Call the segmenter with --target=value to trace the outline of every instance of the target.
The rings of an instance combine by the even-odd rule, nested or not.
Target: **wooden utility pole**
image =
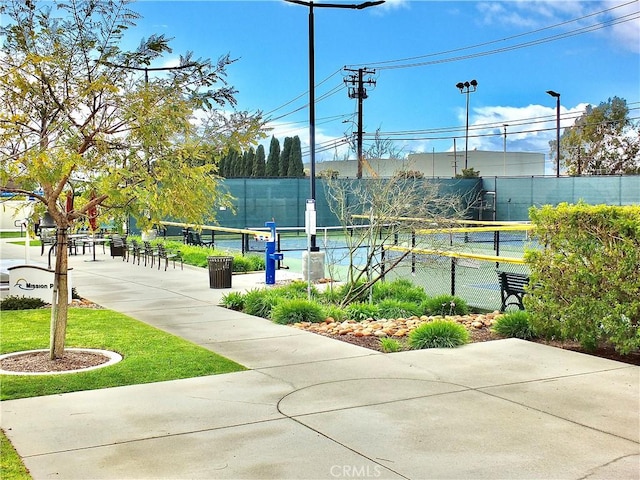
[[[357,179],[362,178],[363,156],[363,100],[367,98],[367,93],[365,85],[376,85],[375,80],[370,78],[364,79],[364,75],[371,75],[375,74],[375,70],[369,70],[365,68],[359,68],[358,71],[346,68],[345,70],[351,72],[358,72],[349,75],[344,81],[349,87],[349,98],[356,98],[358,102],[357,110],[358,114],[357,131]]]

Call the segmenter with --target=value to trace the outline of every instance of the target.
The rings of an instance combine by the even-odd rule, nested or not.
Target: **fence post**
[[[456,261],[455,257],[451,257],[451,295],[454,296],[455,294],[455,286],[456,266]]]
[[[414,252],[412,252],[411,259],[412,257],[411,264],[411,270],[412,274],[416,274],[416,257]],[[411,241],[412,249],[415,248],[416,244],[416,237],[415,232],[416,231],[412,230]]]

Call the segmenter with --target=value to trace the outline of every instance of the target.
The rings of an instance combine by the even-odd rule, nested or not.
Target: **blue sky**
[[[394,148],[405,153],[452,151],[455,136],[458,150],[464,150],[466,98],[454,85],[476,78],[479,88],[469,96],[470,149],[503,151],[504,124],[507,124],[507,150],[549,153],[548,141],[555,138],[556,100],[544,92],[551,89],[561,94],[562,127],[569,126],[588,103],[596,105],[614,95],[627,99],[633,117],[640,117],[640,2],[624,0],[582,1],[425,1],[387,0],[386,4],[362,10],[315,8],[315,52],[317,161],[346,158],[346,148],[340,140],[355,129],[356,100],[349,99],[343,67],[375,69],[375,87],[368,87],[364,108],[365,149],[370,135],[379,129],[383,138],[394,139]],[[238,109],[268,113],[272,135],[283,141],[285,136],[300,135],[305,155],[308,151],[308,8],[278,0],[230,1],[140,1],[131,6],[144,17],[128,35],[136,41],[155,32],[171,37],[175,55],[192,50],[196,57],[216,59],[226,53],[239,60],[228,68],[228,82],[237,88]],[[168,58],[160,67],[175,64],[175,58]],[[357,3],[338,0],[330,3]]]

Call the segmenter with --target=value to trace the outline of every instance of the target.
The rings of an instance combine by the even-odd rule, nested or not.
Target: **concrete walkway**
[[[241,363],[251,370],[230,374],[2,402],[2,426],[35,479],[317,479],[354,478],[393,479],[640,479],[639,367],[514,339],[474,344],[455,349],[442,349],[383,354],[218,307],[221,296],[231,290],[209,290],[207,270],[188,267],[158,271],[113,259],[98,250],[98,262],[86,262],[89,256],[72,257],[73,282],[81,296],[185,338]],[[233,277],[233,291],[261,287],[263,275],[238,275]],[[2,243],[2,259],[20,258],[25,249]],[[290,271],[279,271],[277,278],[296,275]],[[39,250],[33,250],[33,260],[39,260]]]

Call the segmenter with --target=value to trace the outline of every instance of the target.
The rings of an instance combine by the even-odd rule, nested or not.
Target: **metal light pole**
[[[458,88],[462,94],[466,94],[466,118],[465,141],[465,170],[468,169],[468,136],[469,124],[469,94],[476,91],[478,83],[475,79],[470,81],[456,83],[456,88]]]
[[[309,133],[310,155],[310,198],[315,204],[316,194],[315,163],[315,80],[314,27],[314,7],[323,8],[362,9],[382,4],[386,0],[370,1],[358,4],[315,3],[313,1],[295,0],[284,0],[290,3],[301,5],[309,7],[309,102]],[[316,235],[313,234],[310,241],[311,245],[310,250],[315,251],[319,250],[316,244]]]
[[[551,96],[556,98],[556,177],[560,177],[560,93],[550,90],[545,92]]]

